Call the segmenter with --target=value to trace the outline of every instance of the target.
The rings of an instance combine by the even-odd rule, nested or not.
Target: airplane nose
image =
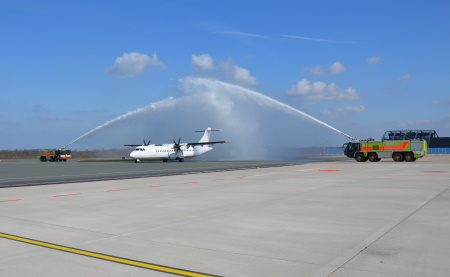
[[[130,157],[132,158],[136,158],[136,152],[134,151],[130,153]]]

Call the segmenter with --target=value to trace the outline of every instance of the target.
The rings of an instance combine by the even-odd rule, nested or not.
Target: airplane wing
[[[219,144],[224,143],[230,143],[230,141],[217,141],[213,142],[201,142],[191,143],[187,143],[187,147],[191,146],[195,146],[200,145],[200,146],[207,145]]]
[[[143,143],[144,144],[133,144],[123,145],[126,146],[136,147],[139,146],[146,146],[150,145],[151,141],[150,139],[147,143],[144,138]]]

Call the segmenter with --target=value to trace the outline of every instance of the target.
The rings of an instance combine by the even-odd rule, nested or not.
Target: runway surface
[[[264,167],[284,166],[295,164],[300,164],[303,162],[274,162],[252,161],[231,161],[227,162],[203,161],[170,162],[164,163],[159,161],[135,163],[129,160],[122,161],[118,160],[114,161],[90,160],[81,162],[73,160],[66,162],[40,162],[37,160],[12,160],[4,162],[0,162],[0,187],[22,186],[63,183],[123,179],[175,175],[208,172],[249,169],[253,168]]]
[[[297,277],[302,276],[326,277],[361,276],[377,277],[400,276],[448,276],[450,251],[450,158],[428,156],[413,163],[396,163],[390,161],[375,163],[337,162],[309,163],[296,165],[168,176],[34,186],[0,188],[0,276],[28,277],[33,276],[219,276]]]

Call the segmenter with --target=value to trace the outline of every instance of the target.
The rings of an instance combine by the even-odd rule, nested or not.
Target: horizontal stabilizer
[[[207,129],[206,130],[202,130],[196,131],[194,132],[204,132],[207,130],[209,131],[222,131],[222,129]]]
[[[133,147],[142,146],[142,144],[134,145],[136,144],[131,144],[129,145],[125,145],[123,146],[128,146]]]

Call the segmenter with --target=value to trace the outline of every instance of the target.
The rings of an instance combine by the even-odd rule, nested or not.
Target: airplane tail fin
[[[208,129],[197,131],[194,132],[204,132],[204,134],[202,138],[201,138],[199,142],[210,142],[210,138],[212,130],[213,131],[221,131],[220,129],[216,129],[206,128]]]

